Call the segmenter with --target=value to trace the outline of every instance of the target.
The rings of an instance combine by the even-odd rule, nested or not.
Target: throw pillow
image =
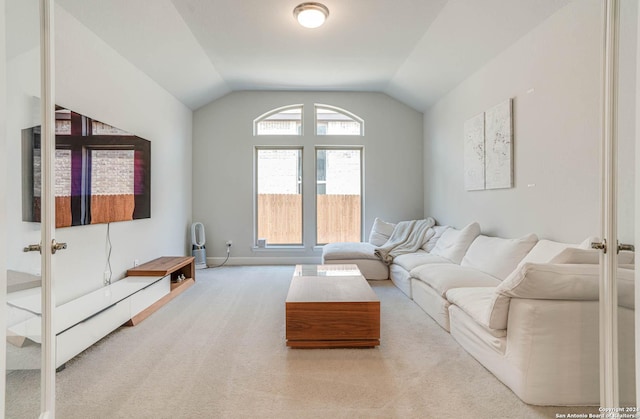
[[[427,241],[423,247],[421,248],[427,252],[431,252],[434,248],[437,242],[445,231],[450,227],[448,226],[433,226],[432,229],[434,233],[434,235],[429,239]]]
[[[461,265],[473,268],[489,274],[503,281],[509,274],[515,270],[519,263],[529,252],[534,246],[538,240],[536,234],[530,234],[521,238],[513,239],[509,239],[480,235],[472,242],[462,260]]]
[[[376,217],[369,236],[369,243],[377,247],[384,245],[387,241],[393,232],[396,225],[397,224],[386,222]]]
[[[431,253],[445,258],[456,264],[460,264],[469,246],[480,233],[480,226],[476,221],[464,227],[461,231],[454,228],[450,228],[446,229],[440,238],[436,243]]]

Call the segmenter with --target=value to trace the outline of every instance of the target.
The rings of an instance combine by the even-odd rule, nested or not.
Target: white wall
[[[635,205],[634,216],[640,219],[640,171],[635,170]],[[636,350],[635,354],[636,376],[636,405],[640,400],[640,350]],[[636,30],[636,80],[640,80],[640,30]],[[640,83],[636,83],[635,95],[636,111],[635,115],[636,127],[640,125],[640,95]],[[640,348],[640,310],[635,310],[635,348]],[[635,165],[640,164],[640,130],[636,129],[635,136]],[[635,243],[640,245],[640,222],[635,222]],[[636,306],[640,306],[640,287],[635,286],[635,302]],[[636,9],[636,27],[640,29],[640,8]],[[636,263],[635,274],[635,278],[640,278],[640,266]]]
[[[192,112],[123,58],[63,9],[56,5],[56,103],[93,118],[125,130],[151,141],[151,179],[151,219],[112,223],[110,229],[112,245],[111,263],[114,280],[121,279],[136,258],[143,262],[164,255],[187,255],[187,230],[191,220],[192,185],[191,180],[191,142]],[[38,50],[30,50],[9,62],[9,119],[6,160],[10,177],[8,181],[8,268],[34,273],[39,269],[37,254],[23,254],[22,247],[26,244],[39,242],[39,230],[36,224],[21,222],[20,136],[21,129],[32,126],[34,122],[27,111],[38,105],[37,64]],[[68,243],[69,249],[54,256],[57,302],[62,303],[101,286],[106,265],[106,224],[57,229],[56,236],[57,241]]]
[[[6,232],[6,211],[7,207],[6,190],[6,170],[0,170],[0,303],[4,307],[6,299],[6,242],[3,238],[7,237]],[[6,82],[7,78],[6,69],[6,30],[0,30],[0,156],[6,155],[6,121],[7,109]],[[2,326],[2,331],[0,331],[0,362],[3,368],[6,364],[6,328]],[[0,378],[0,415],[4,415],[5,409],[5,402],[6,374],[2,374]],[[0,28],[5,28],[5,0],[0,0]],[[6,310],[0,310],[0,324],[3,325],[7,324],[6,315]]]
[[[314,248],[314,204],[313,197],[315,189],[314,145],[364,145],[365,197],[364,234],[367,238],[375,216],[392,221],[421,218],[423,213],[422,140],[422,114],[383,94],[372,93],[330,92],[234,92],[196,111],[194,115],[193,174],[194,181],[193,218],[205,224],[209,264],[219,262],[219,258],[225,255],[225,240],[233,240],[232,263],[287,263],[319,261],[320,251]],[[303,157],[304,185],[305,249],[293,251],[252,250],[254,218],[253,207],[253,154],[255,145],[298,145],[304,145]],[[318,137],[314,136],[314,103],[337,106],[355,114],[365,120],[365,137]],[[304,104],[304,137],[285,136],[253,136],[253,120],[267,111],[290,104]]]
[[[555,14],[454,89],[425,113],[425,214],[433,215],[438,221],[460,227],[474,220],[479,222],[484,233],[506,237],[517,237],[533,231],[541,237],[577,243],[590,235],[598,235],[600,230],[600,204],[601,68],[601,6],[598,0],[574,1]],[[464,121],[508,98],[514,98],[514,189],[466,192],[463,180],[463,127]]]

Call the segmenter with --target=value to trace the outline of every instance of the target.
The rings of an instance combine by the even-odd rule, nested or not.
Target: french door
[[[640,294],[636,290],[636,276],[635,265],[629,263],[629,257],[640,237],[640,219],[638,215],[636,202],[640,196],[640,185],[637,174],[637,156],[640,149],[640,115],[638,105],[640,96],[638,64],[640,56],[638,52],[640,19],[637,0],[604,0],[603,5],[604,50],[603,71],[603,139],[602,182],[602,240],[591,245],[601,250],[600,317],[600,403],[603,408],[634,415],[637,404],[638,380],[636,354],[637,348],[637,310]]]
[[[1,335],[2,341],[0,345],[5,373],[2,378],[1,412],[6,417],[28,417],[53,418],[55,414],[55,353],[53,319],[54,307],[52,256],[56,248],[60,248],[53,239],[55,230],[55,213],[53,164],[55,151],[53,75],[53,0],[0,0],[4,19],[2,27],[6,47],[3,59],[6,72],[5,98],[6,130],[0,137],[4,143],[5,151],[1,158],[4,175],[0,177],[0,189],[6,197],[0,225],[5,242],[0,248],[4,253],[0,265],[6,267],[6,285],[0,292],[6,307]],[[25,156],[22,137],[25,129],[37,127],[41,148],[38,155]],[[34,211],[38,210],[40,222],[23,222],[25,211]],[[36,168],[32,173],[24,173],[22,161],[25,157],[32,159]],[[33,202],[23,202],[25,187],[34,190]]]

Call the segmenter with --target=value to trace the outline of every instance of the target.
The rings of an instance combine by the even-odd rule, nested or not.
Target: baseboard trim
[[[293,256],[283,257],[277,257],[263,256],[261,257],[231,257],[224,265],[285,265],[308,264],[321,264],[321,256],[309,257],[297,257]],[[217,266],[223,263],[226,258],[222,257],[207,257],[207,265],[210,267]]]

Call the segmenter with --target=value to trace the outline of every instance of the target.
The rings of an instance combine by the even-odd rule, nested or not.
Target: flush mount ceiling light
[[[293,14],[301,25],[307,28],[316,28],[322,25],[330,13],[328,9],[324,4],[313,2],[305,2],[307,3],[302,3],[294,8]]]

